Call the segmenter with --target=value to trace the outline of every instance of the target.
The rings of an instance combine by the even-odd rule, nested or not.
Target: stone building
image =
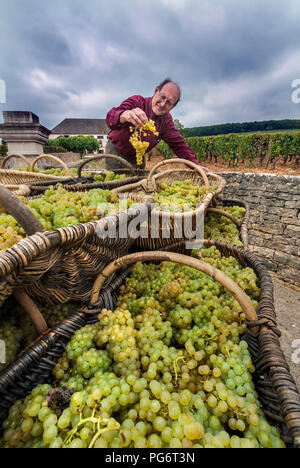
[[[43,146],[48,139],[51,131],[42,125],[40,124],[38,116],[29,111],[3,111],[3,118],[4,122],[0,125],[0,138],[6,142],[8,147],[8,155],[17,154],[15,155],[35,156],[43,154]]]

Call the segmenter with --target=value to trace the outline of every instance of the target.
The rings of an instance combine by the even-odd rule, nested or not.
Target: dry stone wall
[[[249,248],[258,258],[263,259],[269,270],[275,272],[279,278],[289,283],[300,287],[300,177],[271,174],[243,173],[224,172],[220,174],[226,179],[227,185],[224,195],[228,198],[239,198],[245,200],[250,206],[249,241]]]

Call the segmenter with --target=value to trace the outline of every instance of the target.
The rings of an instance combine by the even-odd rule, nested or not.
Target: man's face
[[[158,87],[156,87],[154,94],[152,98],[152,108],[154,115],[161,116],[168,113],[171,109],[175,107],[178,99],[178,90],[176,86],[172,83],[166,83],[160,91]]]

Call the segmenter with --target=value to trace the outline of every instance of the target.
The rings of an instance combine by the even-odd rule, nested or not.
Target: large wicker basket
[[[67,190],[74,191],[83,191],[95,188],[108,189],[114,189],[129,184],[134,183],[140,180],[144,177],[144,170],[141,174],[138,169],[136,169],[125,159],[112,154],[104,154],[92,157],[91,157],[83,161],[78,165],[77,172],[77,177],[70,177],[67,179],[56,180],[54,184],[50,181],[33,183],[29,185],[31,195],[36,195],[43,192],[51,185],[60,184]],[[113,172],[117,174],[125,174],[127,177],[121,180],[116,180],[105,182],[94,182],[94,175],[101,174],[105,172],[102,170],[87,169],[88,173],[92,174],[89,176],[83,176],[82,173],[84,166],[97,161],[100,161],[110,159],[117,161],[121,167]]]
[[[175,212],[163,211],[154,207],[151,213],[146,232],[137,239],[138,248],[153,250],[172,243],[177,240],[184,239],[189,240],[195,238],[195,231],[197,227],[197,220],[201,223],[208,208],[214,201],[222,198],[226,183],[224,179],[216,174],[210,173],[207,177],[202,168],[189,161],[182,159],[163,160],[152,168],[147,178],[136,183],[123,186],[114,190],[114,192],[123,194],[142,193],[146,196],[156,191],[159,183],[163,182],[170,183],[179,180],[191,180],[193,185],[201,185],[205,184],[206,190],[205,198],[197,208],[193,210],[182,212]],[[176,168],[163,171],[155,175],[154,174],[158,168],[167,164],[184,164],[194,169],[176,169]],[[216,185],[218,189],[210,191],[210,184]]]
[[[4,158],[1,165],[0,174],[0,183],[4,185],[8,189],[12,191],[17,195],[25,196],[30,194],[30,191],[27,185],[34,182],[51,182],[63,179],[60,177],[49,174],[45,174],[41,172],[34,172],[33,170],[34,166],[38,159],[42,158],[49,158],[53,159],[57,162],[62,165],[69,177],[71,173],[65,163],[58,158],[52,155],[48,154],[44,154],[34,159],[31,164],[23,155],[10,155]],[[29,167],[29,171],[23,171],[12,169],[6,169],[5,164],[12,158],[19,158]],[[63,178],[64,180],[67,176]]]
[[[292,377],[280,346],[273,301],[273,288],[272,281],[264,265],[245,249],[225,243],[214,241],[205,241],[206,246],[216,246],[224,256],[234,256],[242,265],[252,267],[260,280],[261,295],[256,312],[258,319],[254,321],[249,319],[245,339],[248,341],[253,361],[256,367],[255,380],[256,387],[264,413],[271,423],[279,428],[282,438],[289,447],[300,448],[300,394]],[[130,265],[136,261],[179,261],[197,268],[202,262],[192,259],[185,255],[175,256],[170,252],[140,252],[117,260],[110,264],[95,282],[93,287],[90,305],[81,309],[59,325],[45,334],[20,355],[0,376],[0,425],[6,417],[10,406],[18,399],[23,398],[38,384],[51,382],[52,368],[61,356],[68,342],[75,331],[86,324],[96,322],[99,309],[104,308],[113,309],[119,288],[130,271]],[[107,277],[113,273],[117,272],[121,268],[117,276]],[[180,242],[182,249],[184,249],[184,242]]]

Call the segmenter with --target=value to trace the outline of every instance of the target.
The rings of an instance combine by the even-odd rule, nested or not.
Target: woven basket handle
[[[92,305],[96,304],[99,298],[99,292],[105,281],[110,275],[119,269],[136,262],[141,261],[169,261],[178,263],[189,266],[205,273],[217,281],[231,293],[239,303],[246,316],[249,321],[257,321],[257,315],[254,307],[248,297],[240,287],[230,278],[222,272],[211,265],[195,258],[185,255],[172,252],[152,251],[146,252],[139,252],[127,255],[118,259],[106,266],[95,280],[92,290],[90,303]]]
[[[5,210],[7,212],[15,218],[18,223],[22,226],[27,235],[31,235],[37,232],[41,232],[45,230],[43,226],[40,222],[34,215],[24,202],[22,202],[14,193],[7,189],[4,185],[0,184],[0,204]]]
[[[36,157],[32,162],[30,168],[30,172],[33,172],[35,164],[37,163],[37,161],[43,158],[49,158],[54,160],[60,164],[61,164],[68,176],[71,176],[70,171],[66,164],[59,158],[50,154],[43,154],[41,155]]]
[[[231,220],[239,229],[241,226],[242,222],[241,222],[234,216],[227,212],[220,209],[214,208],[209,207],[208,209],[207,207],[207,212],[210,212],[218,214],[222,216],[224,216]]]
[[[173,158],[175,159],[164,160],[160,162],[151,169],[147,179],[147,183],[149,186],[153,185],[152,180],[153,175],[156,170],[163,165],[171,164],[174,163],[179,164],[177,163],[182,163],[192,168],[201,175],[204,181],[205,186],[208,192],[210,188],[210,185],[207,177],[205,173],[200,166],[199,166],[188,160],[177,158]]]
[[[78,177],[81,177],[81,174],[83,166],[88,163],[95,160],[109,159],[113,159],[119,162],[128,168],[131,172],[133,174],[135,173],[135,169],[128,161],[121,157],[113,154],[101,154],[101,155],[90,158],[82,162],[78,167]]]
[[[30,163],[25,156],[16,154],[12,154],[14,155],[9,155],[4,158],[1,165],[1,169],[4,169],[5,167],[6,162],[10,159],[15,157],[18,158],[22,159],[25,163],[26,166],[30,167]]]

